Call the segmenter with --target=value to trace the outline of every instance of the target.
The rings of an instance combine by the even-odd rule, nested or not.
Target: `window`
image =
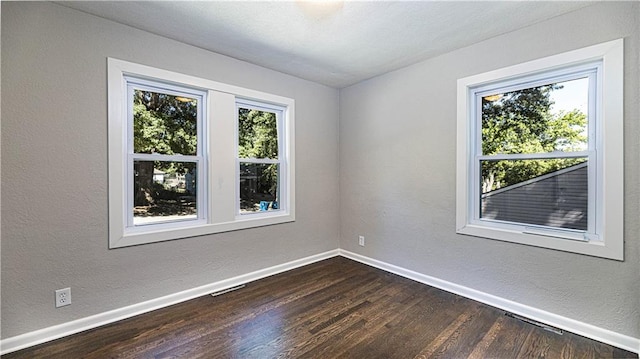
[[[248,214],[267,211],[280,211],[280,171],[284,167],[279,155],[281,151],[279,145],[278,134],[282,129],[283,108],[262,104],[251,101],[242,100],[237,102],[238,132],[238,172],[239,214]]]
[[[623,260],[622,203],[623,151],[622,142],[622,39],[458,80],[458,155],[456,224],[459,233],[615,259]]]
[[[293,124],[294,100],[286,98],[109,58],[109,212],[110,248],[120,247],[295,221],[294,154]]]
[[[197,191],[199,186],[205,183],[206,165],[204,159],[203,112],[205,93],[200,90],[181,87],[126,76],[127,90],[127,127],[130,134],[127,140],[128,154],[127,169],[125,173],[127,185],[127,227],[132,228],[154,224],[183,221],[206,220],[204,201],[206,190]]]

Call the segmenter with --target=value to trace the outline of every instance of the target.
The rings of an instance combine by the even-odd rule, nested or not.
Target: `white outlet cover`
[[[69,288],[63,288],[65,289],[60,289],[55,291],[55,304],[56,308],[66,306],[71,304],[71,289]]]

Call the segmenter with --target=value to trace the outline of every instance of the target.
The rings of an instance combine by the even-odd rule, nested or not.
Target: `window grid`
[[[285,116],[285,109],[280,106],[244,99],[236,99],[236,113],[238,117],[236,124],[236,197],[236,218],[241,218],[249,215],[254,216],[268,215],[271,213],[285,210],[288,202],[286,191],[281,190],[288,186],[285,175],[287,161],[284,159],[286,155],[284,127]],[[276,121],[277,159],[248,157],[241,157],[239,153],[239,117],[240,109],[246,109],[274,113]],[[270,210],[253,212],[249,211],[243,212],[241,206],[241,168],[242,164],[274,164],[278,166],[277,175],[277,191],[275,205],[278,208],[273,208],[274,204],[270,202],[269,206]]]
[[[580,240],[597,238],[596,232],[595,209],[596,186],[595,179],[596,163],[595,159],[596,127],[595,115],[597,88],[596,76],[601,68],[600,63],[596,62],[574,67],[535,75],[522,79],[498,82],[470,90],[470,96],[475,104],[470,116],[473,122],[474,144],[470,147],[475,149],[471,166],[471,172],[474,176],[469,189],[472,194],[469,207],[471,223],[486,223],[500,228],[511,229],[515,228],[526,232],[559,237]],[[505,221],[481,217],[482,180],[481,169],[481,161],[515,160],[560,159],[565,158],[585,158],[588,165],[588,196],[587,219],[588,227],[586,231],[582,231],[566,228],[559,228],[540,225]],[[546,153],[515,153],[483,154],[482,147],[482,99],[487,96],[495,94],[500,94],[579,79],[588,77],[588,108],[587,112],[588,144],[588,151],[555,151]]]
[[[204,133],[206,128],[202,117],[206,107],[205,100],[205,95],[203,91],[175,85],[128,76],[123,77],[127,84],[127,162],[126,181],[127,185],[126,202],[128,207],[126,222],[127,230],[134,232],[139,228],[153,226],[159,229],[173,227],[172,223],[189,222],[202,223],[207,221],[207,205],[206,162],[204,154],[206,146]],[[177,154],[139,153],[134,150],[134,97],[135,91],[142,91],[163,94],[178,97],[194,98],[197,102],[196,137],[196,155]],[[134,165],[136,161],[195,163],[197,193],[196,198],[196,213],[195,219],[185,215],[185,218],[157,219],[149,222],[135,223],[134,214],[134,188],[135,174]]]

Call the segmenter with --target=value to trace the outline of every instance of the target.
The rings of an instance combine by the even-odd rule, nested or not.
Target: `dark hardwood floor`
[[[206,296],[38,346],[5,355],[2,359],[19,358],[580,358],[639,358],[636,354],[569,333],[559,335],[507,316],[501,310],[340,257],[336,257],[248,284],[244,288],[215,297]]]

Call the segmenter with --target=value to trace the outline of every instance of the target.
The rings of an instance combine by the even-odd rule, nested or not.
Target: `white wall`
[[[640,3],[602,3],[470,46],[418,64],[342,89],[340,97],[340,162],[341,248],[424,274],[636,338],[640,338],[640,155],[639,87]],[[621,262],[455,234],[456,116],[456,80],[460,78],[614,39],[625,37],[625,261]],[[356,242],[359,234],[366,236],[366,247],[359,247]]]
[[[192,288],[337,248],[339,235],[338,212],[338,94],[337,90],[226,57],[50,3],[2,2],[2,9],[2,287],[2,337],[6,338]],[[107,191],[107,57],[113,57],[293,98],[296,102],[296,175],[297,219],[294,223],[112,250],[108,250]],[[54,309],[54,289],[72,287],[72,306]]]

